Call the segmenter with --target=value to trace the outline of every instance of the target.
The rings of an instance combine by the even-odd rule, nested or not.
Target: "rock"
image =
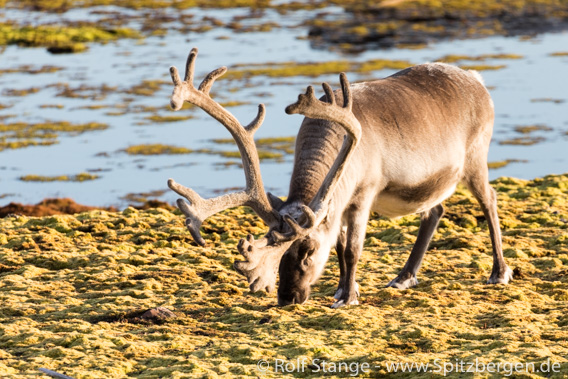
[[[153,320],[171,318],[176,317],[175,313],[174,313],[170,310],[164,307],[159,307],[151,309],[150,309],[141,315],[141,318],[147,320]]]

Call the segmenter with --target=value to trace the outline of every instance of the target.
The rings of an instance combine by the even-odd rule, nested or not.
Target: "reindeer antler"
[[[288,215],[284,215],[283,220],[288,229],[285,233],[275,229],[270,231],[263,239],[256,241],[250,235],[239,243],[239,250],[247,260],[246,262],[235,262],[235,268],[246,276],[253,291],[260,288],[272,289],[275,285],[276,272],[282,256],[292,244],[310,234],[323,220],[327,214],[329,201],[339,180],[351,154],[357,145],[361,135],[361,125],[351,110],[353,102],[348,80],[343,72],[340,79],[343,95],[343,106],[336,105],[335,96],[330,86],[326,82],[322,85],[329,103],[315,99],[313,87],[309,86],[305,94],[299,95],[298,101],[285,109],[288,114],[299,113],[312,118],[322,119],[338,123],[344,127],[348,134],[345,139],[336,159],[317,193],[308,206],[302,205],[300,209],[302,214],[298,221]]]
[[[249,125],[244,126],[228,111],[210,97],[209,92],[215,80],[227,71],[226,67],[218,68],[207,75],[196,90],[193,84],[195,62],[197,55],[197,49],[193,48],[188,56],[184,80],[182,81],[176,68],[171,66],[170,71],[174,87],[171,99],[171,105],[174,110],[181,110],[184,100],[199,107],[226,127],[235,140],[241,155],[246,181],[245,190],[209,199],[204,199],[191,189],[177,183],[172,179],[168,179],[168,186],[190,202],[179,199],[176,204],[186,217],[186,225],[195,241],[202,246],[206,242],[201,236],[199,230],[204,220],[215,213],[228,208],[245,205],[251,207],[271,229],[263,239],[256,241],[251,235],[239,242],[238,249],[247,261],[236,261],[234,267],[247,278],[253,292],[263,288],[270,291],[275,287],[277,270],[281,257],[294,242],[306,236],[323,220],[329,199],[342,172],[347,159],[357,143],[361,132],[360,124],[351,112],[352,99],[346,77],[342,73],[341,82],[343,91],[344,107],[336,106],[334,95],[328,84],[322,84],[331,104],[318,101],[313,94],[313,89],[309,86],[306,95],[300,95],[297,103],[287,107],[286,113],[300,113],[313,118],[318,118],[338,122],[347,129],[348,136],[322,186],[310,204],[301,208],[302,215],[298,221],[287,215],[281,216],[270,200],[270,194],[265,193],[260,171],[259,159],[253,136],[264,120],[265,112],[264,104],[260,104],[257,115]]]
[[[341,72],[340,77],[343,99],[343,106],[336,105],[335,95],[330,86],[326,83],[322,84],[328,102],[321,101],[315,98],[314,91],[312,86],[308,86],[305,94],[300,94],[296,103],[287,106],[285,110],[287,114],[294,114],[298,113],[310,118],[326,120],[338,123],[345,129],[347,133],[337,157],[318,191],[308,206],[314,211],[316,216],[315,225],[319,225],[325,217],[327,213],[327,207],[335,188],[352,153],[359,142],[361,135],[361,124],[352,112],[353,101],[349,83],[345,74]]]

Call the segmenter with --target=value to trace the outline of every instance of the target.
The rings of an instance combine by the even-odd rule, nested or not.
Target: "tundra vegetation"
[[[235,208],[208,219],[203,226],[207,247],[195,246],[177,210],[153,209],[142,211],[129,208],[121,212],[94,210],[74,215],[44,217],[10,216],[0,220],[0,372],[15,378],[36,374],[41,366],[79,378],[118,378],[129,376],[144,378],[216,375],[257,375],[256,362],[260,359],[293,361],[297,358],[317,358],[329,361],[366,362],[384,366],[367,376],[385,375],[385,362],[429,362],[479,359],[484,362],[542,362],[549,358],[561,364],[561,372],[551,377],[565,377],[568,373],[568,199],[568,176],[564,175],[526,181],[504,177],[492,182],[498,194],[505,255],[516,276],[507,286],[489,286],[485,284],[491,270],[491,250],[487,225],[472,194],[461,187],[446,203],[447,211],[427,253],[417,287],[403,291],[383,287],[403,265],[417,236],[419,216],[390,220],[373,215],[369,221],[359,271],[361,293],[359,306],[331,310],[329,306],[337,286],[338,268],[334,253],[307,304],[276,307],[276,294],[249,293],[247,281],[231,267],[239,257],[236,246],[239,239],[250,233],[259,238],[267,229],[248,208]],[[160,306],[170,309],[177,317],[149,319],[140,317],[148,309]]]

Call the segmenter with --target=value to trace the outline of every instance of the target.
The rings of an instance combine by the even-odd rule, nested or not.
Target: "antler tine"
[[[186,63],[186,68],[184,80],[185,81],[192,84],[193,85],[194,70],[195,66],[195,61],[198,54],[198,49],[194,47],[195,48],[192,48],[188,56]]]
[[[348,109],[350,112],[352,109],[352,97],[349,82],[345,73],[340,73],[340,83],[342,88],[343,96],[344,103],[343,108]]]
[[[335,97],[333,93],[333,91],[331,87],[328,83],[325,82],[321,84],[323,88],[325,93],[326,93],[326,97],[329,102],[331,105],[335,105],[336,104]]]
[[[171,66],[170,69],[170,73],[174,86],[180,86],[182,83],[182,81],[179,75],[178,69],[174,66]]]
[[[203,199],[194,191],[177,183],[170,179],[167,186],[189,201],[178,200],[178,206],[186,218],[187,227],[196,242],[202,245],[206,242],[202,237],[199,230],[204,220],[210,216],[224,209],[245,205],[249,206],[271,227],[275,227],[280,224],[281,217],[271,204],[264,189],[260,169],[259,157],[253,137],[254,132],[261,126],[265,116],[265,107],[261,104],[255,119],[245,128],[232,114],[211,98],[210,91],[216,79],[228,71],[225,66],[208,73],[197,89],[193,84],[196,58],[199,52],[194,47],[189,54],[186,63],[185,79],[182,83],[177,70],[174,66],[170,70],[175,87],[172,94],[171,103],[173,109],[178,110],[182,108],[183,102],[187,101],[199,107],[222,124],[231,134],[238,146],[243,163],[246,181],[246,190],[227,194],[211,199]],[[253,274],[261,268],[255,266],[259,258],[255,256],[256,249],[243,251],[248,262],[243,262],[241,269],[246,270],[249,281],[258,279],[259,275]],[[263,278],[261,282],[267,283],[273,280],[269,278]],[[257,245],[255,241],[246,243],[250,245]]]
[[[244,191],[226,194],[212,199],[204,199],[191,189],[177,183],[173,179],[169,179],[168,184],[169,188],[189,200],[190,204],[181,199],[177,200],[178,207],[186,217],[185,223],[195,242],[202,246],[205,246],[205,241],[201,236],[199,231],[203,221],[212,215],[217,213],[222,210],[236,206],[245,204],[250,198],[248,194]]]
[[[227,68],[224,66],[221,67],[209,73],[203,80],[199,86],[198,90],[202,92],[207,95],[208,95],[211,88],[217,78],[221,76],[227,72]]]
[[[264,104],[259,104],[258,109],[259,107],[258,112],[256,117],[245,128],[251,135],[255,133],[257,129],[261,126],[264,120],[266,112]]]
[[[295,240],[303,237],[309,234],[314,226],[316,220],[316,216],[312,210],[312,209],[305,205],[301,205],[301,209],[303,213],[299,219],[304,221],[303,225],[299,225],[301,224],[289,215],[284,215],[284,220],[289,227],[290,231],[286,233],[280,233],[274,230],[270,233],[272,236],[273,241],[278,243],[288,241]]]

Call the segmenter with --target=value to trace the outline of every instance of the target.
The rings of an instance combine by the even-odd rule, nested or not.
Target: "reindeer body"
[[[361,141],[354,153],[336,191],[337,197],[353,200],[357,193],[372,191],[376,194],[371,210],[390,218],[426,211],[449,197],[464,174],[471,154],[477,156],[487,152],[493,125],[493,104],[487,91],[476,75],[446,64],[435,63],[415,66],[384,79],[351,85],[353,97],[353,112],[361,124],[362,132]],[[312,199],[329,171],[340,148],[345,132],[341,126],[327,121],[305,118],[297,137],[296,153],[288,198],[288,202],[300,201],[306,204]],[[342,102],[341,91],[335,91],[337,102]]]
[[[186,100],[198,105],[226,126],[235,138],[240,149],[247,178],[247,187],[245,191],[205,200],[189,189],[170,180],[168,184],[175,191],[190,200],[190,205],[179,199],[178,205],[186,216],[186,224],[199,243],[199,227],[205,218],[221,209],[238,205],[250,205],[271,228],[264,239],[256,241],[252,236],[239,242],[239,250],[247,261],[235,262],[235,268],[248,278],[252,290],[274,288],[277,268],[280,274],[278,304],[302,303],[308,298],[311,286],[323,270],[331,248],[335,245],[339,257],[340,277],[334,308],[357,303],[358,286],[355,280],[356,265],[362,250],[368,218],[371,211],[392,218],[414,213],[420,213],[421,222],[416,242],[402,271],[387,286],[403,289],[417,284],[416,274],[443,212],[442,202],[452,194],[460,181],[465,182],[479,202],[488,222],[492,242],[494,263],[488,283],[507,283],[513,274],[503,259],[495,193],[488,183],[487,155],[493,127],[493,103],[478,73],[439,63],[423,64],[406,69],[384,79],[349,85],[345,76],[341,76],[342,90],[333,92],[327,84],[323,84],[326,95],[317,101],[311,88],[293,104],[286,108],[286,112],[306,115],[297,137],[294,167],[287,200],[283,202],[263,190],[252,134],[262,123],[264,108],[260,106],[258,117],[245,128],[209,97],[208,92],[215,78],[225,72],[225,68],[212,71],[196,91],[192,84],[193,66],[197,52],[194,48],[188,59],[186,80],[182,83],[174,67],[171,71],[175,86],[172,102],[174,109],[181,109],[181,101]]]
[[[361,125],[361,141],[355,150],[337,187],[328,216],[327,228],[318,236],[318,251],[312,254],[314,273],[321,273],[328,255],[329,241],[338,241],[341,277],[336,297],[338,301],[337,306],[356,303],[355,266],[361,251],[369,212],[373,211],[387,217],[393,218],[420,212],[426,230],[417,244],[416,252],[404,271],[388,285],[399,288],[407,288],[417,284],[416,274],[430,239],[443,212],[441,203],[453,194],[458,183],[464,180],[490,209],[492,192],[487,183],[487,154],[493,127],[493,103],[478,73],[465,71],[453,66],[439,63],[431,63],[408,68],[384,79],[351,85],[353,112]],[[321,184],[340,148],[344,133],[342,126],[327,121],[305,118],[297,138],[295,162],[288,199],[282,208],[289,212],[298,204],[308,204]],[[511,275],[507,267],[492,280],[505,283]],[[497,264],[505,267],[498,246]],[[335,91],[336,101],[342,102],[341,92]],[[280,265],[281,280],[288,270]],[[345,282],[350,270],[352,278],[350,286]],[[299,300],[289,296],[281,304]],[[296,282],[285,287],[306,287]],[[312,284],[320,274],[314,274],[309,280]],[[281,293],[294,293],[294,289],[287,288]],[[501,240],[497,229],[495,239]],[[344,249],[349,249],[346,261]]]

